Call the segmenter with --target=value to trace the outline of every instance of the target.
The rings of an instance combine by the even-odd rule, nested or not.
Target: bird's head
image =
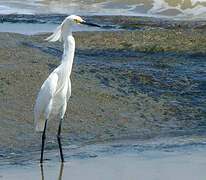
[[[60,41],[64,40],[65,37],[72,32],[73,27],[79,24],[87,25],[91,26],[100,27],[99,25],[87,22],[80,17],[75,15],[71,15],[67,17],[66,17],[60,26],[58,26],[55,32],[50,36],[46,39],[46,40],[54,42],[60,40]]]
[[[63,21],[65,25],[67,24],[69,26],[74,26],[78,24],[80,24],[85,21],[80,17],[75,15],[71,15],[66,18],[65,19],[64,21]]]

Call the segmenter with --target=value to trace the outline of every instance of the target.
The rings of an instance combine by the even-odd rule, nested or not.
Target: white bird
[[[54,115],[59,115],[60,121],[58,130],[57,137],[58,142],[60,151],[61,161],[64,162],[61,143],[61,136],[60,138],[61,131],[61,127],[64,115],[66,111],[67,106],[67,102],[71,95],[71,84],[70,77],[71,73],[75,49],[75,41],[72,35],[72,29],[78,24],[84,24],[99,27],[101,26],[92,23],[88,23],[80,17],[75,15],[72,15],[67,17],[51,36],[49,36],[46,40],[53,42],[58,41],[62,41],[64,44],[64,50],[61,63],[49,76],[42,85],[37,97],[36,102],[34,109],[34,123],[36,131],[43,131],[42,135],[42,139],[41,154],[40,163],[44,162],[43,161],[43,156],[45,140],[46,129],[48,120]]]

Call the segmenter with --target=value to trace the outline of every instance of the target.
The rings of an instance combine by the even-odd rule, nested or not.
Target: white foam
[[[187,19],[187,18],[196,19],[205,19],[206,15],[205,7],[204,7],[200,5],[199,5],[191,9],[188,9],[190,8],[184,10],[183,12],[182,10],[182,14],[180,14],[176,17]]]
[[[171,6],[164,0],[153,0],[153,6],[149,11],[148,9],[148,14],[152,16],[154,15],[158,15],[159,13],[160,17],[162,15],[167,17],[168,15],[166,11],[171,10],[176,10],[176,14],[170,17],[178,19],[205,19],[206,17],[206,7],[200,4],[196,4],[199,2],[200,3],[206,2],[206,0],[191,0],[191,4],[195,7],[187,8],[182,8],[181,6],[184,1],[184,0],[180,3],[175,6]]]
[[[145,16],[162,17],[190,19],[206,19],[206,5],[203,3],[206,3],[206,0],[190,0],[190,2],[185,0],[181,0],[176,3],[173,2],[173,0],[168,1],[164,0],[148,0],[143,1],[141,0],[132,0],[128,1],[116,0],[113,1],[109,0],[96,0],[92,1],[86,0],[85,1],[79,0],[72,1],[60,0],[53,1],[47,0],[8,0],[10,1],[0,0],[0,14],[52,14],[56,13],[61,14],[73,14],[73,13],[81,15],[122,15]]]
[[[202,3],[206,2],[206,0],[191,0],[192,6],[193,6],[197,3]]]

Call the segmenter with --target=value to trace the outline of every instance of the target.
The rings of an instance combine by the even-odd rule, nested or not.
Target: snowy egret
[[[35,130],[42,132],[42,139],[41,154],[40,163],[44,162],[43,161],[44,145],[45,144],[46,132],[47,123],[51,116],[55,115],[59,115],[60,120],[57,134],[57,138],[61,157],[61,161],[64,162],[64,160],[61,143],[61,128],[64,115],[66,111],[67,103],[71,95],[71,85],[70,76],[72,69],[75,47],[75,41],[72,35],[72,29],[78,24],[82,24],[99,27],[101,26],[95,24],[86,22],[80,16],[72,15],[67,17],[51,36],[49,36],[46,40],[53,42],[58,41],[62,41],[64,44],[64,50],[61,63],[49,76],[42,85],[37,97],[36,102],[34,109],[34,120]]]

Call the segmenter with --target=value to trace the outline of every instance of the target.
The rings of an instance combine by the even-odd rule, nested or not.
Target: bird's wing
[[[68,101],[71,95],[71,81],[69,77],[68,81],[68,85],[67,94],[67,101]]]
[[[49,75],[49,76],[43,84],[39,92],[37,97],[36,102],[34,109],[34,122],[36,126],[38,122],[37,122],[41,115],[41,114],[45,112],[45,110],[51,99],[55,94],[57,88],[58,78],[58,74],[54,72]],[[45,121],[44,118],[43,121]]]

